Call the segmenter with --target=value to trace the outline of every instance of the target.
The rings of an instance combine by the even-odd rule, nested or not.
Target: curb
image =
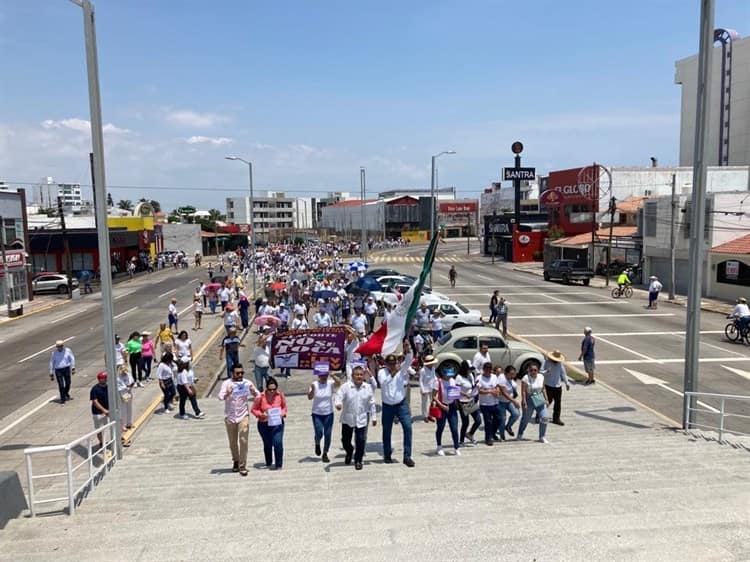
[[[565,360],[563,363],[568,377],[577,382],[583,382],[588,379],[587,375],[579,369]],[[509,337],[517,341],[524,343],[533,347],[541,352],[546,356],[548,351],[540,346],[521,336],[515,334],[508,329],[507,333]]]
[[[68,299],[57,303],[53,303],[46,305],[17,317],[4,319],[5,320],[0,321],[0,324],[8,323],[20,320],[36,314],[50,310],[57,307],[72,303],[73,301],[72,299]]]

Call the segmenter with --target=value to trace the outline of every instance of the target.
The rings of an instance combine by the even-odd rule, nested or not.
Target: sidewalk
[[[701,309],[707,311],[719,313],[727,315],[731,313],[735,303],[730,303],[726,301],[704,297],[701,300]],[[513,270],[543,277],[543,264],[540,262],[511,264]],[[599,276],[595,276],[591,281],[589,286],[593,288],[606,289],[609,291],[617,285],[615,278],[610,278],[610,284],[607,288],[605,278]],[[675,299],[671,300],[667,297],[669,291],[663,290],[660,294],[660,301],[668,302],[682,306],[687,306],[687,296],[679,295],[675,295]],[[648,300],[648,291],[643,285],[637,286],[633,284],[634,294],[646,301]]]
[[[746,472],[750,453],[665,427],[658,418],[602,386],[576,386],[564,394],[563,417],[566,427],[550,426],[548,446],[534,442],[539,426],[529,425],[526,441],[465,448],[462,456],[435,456],[434,425],[414,420],[414,469],[382,463],[381,427],[370,428],[364,471],[344,465],[337,414],[329,465],[314,457],[309,401],[299,393],[288,396],[289,415],[284,436],[284,471],[262,469],[262,450],[254,422],[250,425],[249,476],[245,479],[232,472],[223,419],[223,404],[211,397],[199,401],[208,418],[184,420],[156,414],[123,459],[78,508],[73,518],[63,515],[12,520],[4,531],[0,560],[97,561],[114,552],[117,560],[402,560],[625,560],[735,560],[747,557],[750,534],[750,481]],[[401,427],[394,426],[395,459],[401,457]],[[280,381],[281,390],[297,390],[302,380]],[[412,411],[416,414],[418,395],[412,391]]]

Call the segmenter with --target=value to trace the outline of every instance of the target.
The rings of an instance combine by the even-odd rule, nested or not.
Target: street
[[[475,254],[467,256],[465,240],[440,245],[433,269],[433,287],[472,309],[479,309],[486,320],[489,313],[488,303],[493,290],[497,288],[509,303],[509,332],[530,341],[546,350],[559,349],[573,365],[582,370],[582,362],[577,361],[584,328],[590,326],[596,339],[596,378],[668,418],[677,425],[681,423],[686,314],[685,307],[665,302],[663,294],[658,310],[648,310],[644,291],[636,291],[632,299],[612,299],[608,289],[543,281],[541,277],[513,270],[514,264],[499,262],[491,265],[491,259]],[[699,391],[724,394],[747,395],[750,387],[750,347],[727,341],[724,335],[725,318],[723,314],[701,311],[701,326]],[[373,267],[391,267],[406,274],[416,275],[421,268],[425,247],[415,246],[410,248],[384,251]],[[447,273],[453,263],[459,273],[456,288],[450,289]],[[720,404],[717,400],[706,399],[704,408],[718,411]],[[733,405],[732,412],[750,415],[750,408]],[[741,420],[728,420],[729,428],[742,428]],[[719,418],[701,413],[702,418],[715,424]],[[480,244],[474,239],[472,251],[477,252]]]

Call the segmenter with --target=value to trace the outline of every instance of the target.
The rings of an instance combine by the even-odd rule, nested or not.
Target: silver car
[[[531,365],[541,366],[544,360],[543,354],[532,346],[521,342],[508,341],[503,338],[501,332],[492,327],[469,326],[469,327],[456,328],[439,339],[433,350],[438,362],[438,368],[445,367],[452,367],[457,370],[460,362],[467,360],[471,362],[482,344],[487,344],[493,365],[504,367],[511,364],[515,367],[520,376],[523,376]]]
[[[32,280],[33,293],[52,292],[56,292],[60,294],[67,294],[68,290],[68,275],[55,273],[53,274],[45,274],[39,275]],[[73,277],[72,284],[73,289],[77,288],[79,284],[78,280]]]

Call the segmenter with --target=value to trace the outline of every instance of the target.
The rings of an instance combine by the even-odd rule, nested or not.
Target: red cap
[[[107,372],[106,371],[102,371],[97,374],[97,379],[100,380],[106,380],[108,376]]]

